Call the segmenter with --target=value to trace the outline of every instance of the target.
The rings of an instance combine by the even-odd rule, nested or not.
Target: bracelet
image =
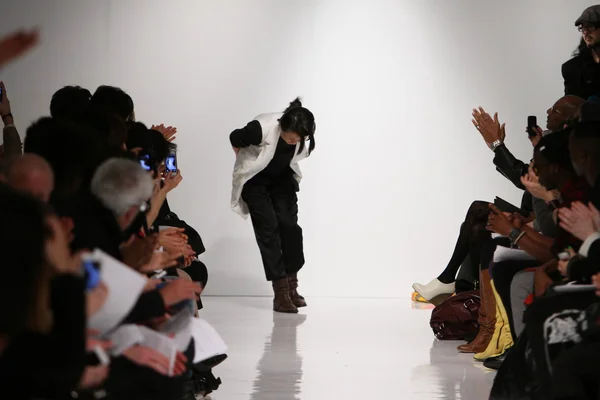
[[[548,205],[549,210],[552,211],[556,210],[556,209],[560,208],[561,204],[561,202],[560,201],[555,199],[556,200],[552,200]]]
[[[520,234],[515,240],[513,244],[516,246],[517,246],[521,239],[526,235],[526,231],[522,231]]]

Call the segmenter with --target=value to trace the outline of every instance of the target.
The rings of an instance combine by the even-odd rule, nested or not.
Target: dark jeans
[[[253,225],[256,238],[261,254],[266,277],[268,281],[276,280],[298,272],[303,266],[305,261],[304,257],[302,229],[298,224],[298,201],[296,191],[290,190],[289,185],[254,185],[246,184],[241,195],[248,206]]]

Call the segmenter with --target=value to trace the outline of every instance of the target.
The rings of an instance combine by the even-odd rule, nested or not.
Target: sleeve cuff
[[[583,243],[579,250],[579,254],[580,254],[585,257],[588,257],[588,254],[592,245],[596,240],[600,239],[600,233],[595,233],[591,235],[583,242]]]

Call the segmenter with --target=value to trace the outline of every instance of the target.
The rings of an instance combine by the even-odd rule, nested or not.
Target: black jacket
[[[86,328],[84,286],[83,280],[77,277],[65,275],[56,277],[52,282],[51,295],[51,303],[54,323],[51,332],[44,334],[29,332],[23,333],[12,339],[9,346],[0,354],[0,390],[3,394],[3,398],[20,399],[40,398],[51,399],[68,399],[72,390],[76,388],[84,371],[85,363]]]
[[[600,95],[600,65],[589,56],[580,55],[573,58],[566,62],[562,66],[562,74],[564,82],[565,95],[573,95],[581,97],[587,100],[591,96],[596,95]]]
[[[529,165],[520,160],[516,159],[504,144],[502,144],[496,148],[494,159],[493,161],[498,172],[499,172],[512,182],[516,187],[524,191],[525,189],[521,182],[521,177],[525,175],[528,171]]]

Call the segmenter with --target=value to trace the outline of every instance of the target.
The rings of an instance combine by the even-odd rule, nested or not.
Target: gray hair
[[[153,192],[153,182],[149,173],[145,171],[139,163],[126,159],[114,158],[105,162],[96,170],[91,183],[91,191],[101,202],[117,216],[122,216],[132,207],[141,205],[150,198]]]

